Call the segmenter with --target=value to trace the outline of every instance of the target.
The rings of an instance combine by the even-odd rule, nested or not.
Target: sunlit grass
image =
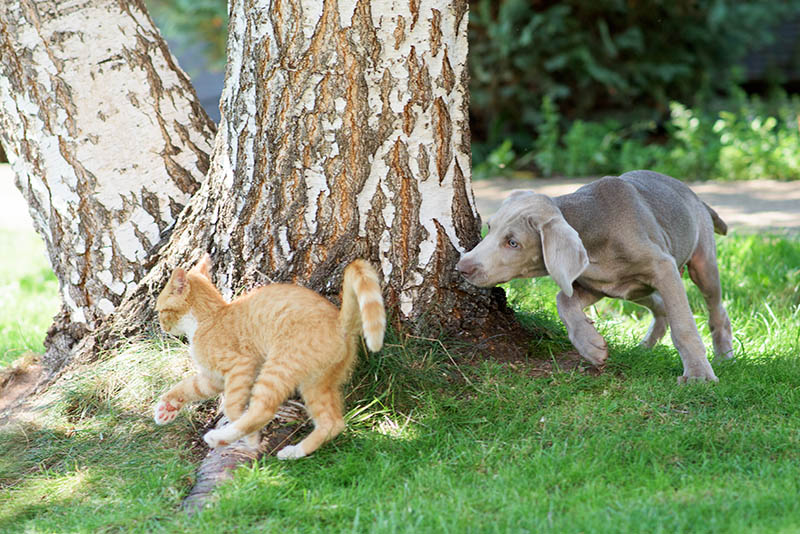
[[[42,240],[33,232],[0,230],[0,313],[0,368],[28,352],[41,353],[44,349],[43,343],[46,331],[59,307],[58,288],[57,281],[50,267]]]

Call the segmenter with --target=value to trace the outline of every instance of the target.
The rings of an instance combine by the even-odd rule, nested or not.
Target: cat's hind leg
[[[204,439],[211,448],[229,445],[241,438],[257,432],[264,426],[271,421],[280,405],[295,388],[285,365],[268,360],[261,369],[250,394],[249,406],[242,416],[224,427],[212,430],[205,434]]]
[[[282,460],[302,458],[312,453],[326,442],[334,438],[344,430],[345,424],[342,414],[342,398],[338,386],[325,386],[315,385],[301,391],[306,407],[315,425],[314,430],[304,439],[296,445],[289,445],[277,452],[277,457]]]

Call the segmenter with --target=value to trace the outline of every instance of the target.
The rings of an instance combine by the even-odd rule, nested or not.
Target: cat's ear
[[[209,254],[205,253],[201,259],[190,271],[195,272],[204,276],[209,280],[211,280],[210,270],[211,266],[211,259]]]
[[[170,290],[171,293],[177,295],[184,295],[188,289],[187,274],[185,270],[179,267],[174,270],[169,283],[171,289]]]

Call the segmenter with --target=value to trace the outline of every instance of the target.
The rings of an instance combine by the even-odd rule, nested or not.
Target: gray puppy
[[[503,203],[497,213],[489,218],[487,235],[474,249],[463,255],[457,266],[458,271],[473,284],[486,288],[513,278],[551,275],[561,290],[557,296],[557,308],[572,343],[584,358],[599,368],[608,357],[607,345],[582,310],[604,297],[627,299],[649,308],[654,320],[641,344],[649,348],[656,344],[670,326],[672,340],[682,359],[684,371],[678,383],[690,380],[717,380],[692,315],[681,277],[684,267],[688,266],[690,277],[700,289],[709,311],[709,322],[715,353],[724,359],[733,356],[731,325],[722,303],[713,232],[725,235],[727,227],[714,210],[704,203],[683,182],[652,171],[632,171],[617,177],[605,177],[584,186],[573,193],[553,198],[530,191],[514,191]]]

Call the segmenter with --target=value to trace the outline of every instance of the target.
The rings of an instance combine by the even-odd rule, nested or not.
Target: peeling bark
[[[356,257],[366,258],[381,269],[387,304],[397,320],[419,331],[428,329],[478,337],[514,320],[507,315],[502,291],[487,292],[462,281],[453,268],[462,250],[471,248],[479,238],[479,222],[470,185],[470,153],[466,59],[466,2],[353,1],[235,0],[230,4],[229,61],[221,104],[222,116],[207,179],[188,204],[168,244],[152,259],[150,272],[126,300],[105,332],[101,346],[112,346],[115,339],[135,334],[153,318],[152,303],[174,266],[191,264],[208,250],[214,262],[215,281],[227,298],[249,287],[283,280],[309,286],[336,301],[344,265]]]
[[[198,103],[188,78],[178,67],[140,1],[92,0],[53,1],[5,0],[0,3],[0,136],[16,175],[16,183],[28,202],[35,227],[45,241],[60,287],[64,308],[48,334],[46,364],[57,368],[73,344],[113,312],[126,293],[133,291],[146,271],[144,264],[175,222],[178,214],[207,172],[214,127]]]
[[[212,252],[216,281],[228,298],[244,287],[275,281],[300,282],[335,299],[344,264],[356,257],[367,258],[380,268],[389,304],[400,321],[416,323],[422,318],[451,332],[461,330],[504,306],[488,293],[462,282],[453,268],[461,251],[471,248],[479,238],[479,222],[470,185],[470,148],[468,124],[466,1],[288,0],[273,3],[262,0],[235,0],[230,5],[229,62],[221,105],[223,114],[207,183],[198,191],[169,246],[161,254],[147,293],[154,296],[169,269],[198,257],[204,248]]]
[[[136,334],[153,319],[153,302],[174,266],[194,263],[206,250],[212,253],[215,281],[227,298],[247,288],[269,282],[288,281],[311,287],[336,301],[344,265],[358,256],[370,260],[382,273],[386,301],[395,318],[420,332],[429,329],[479,339],[513,323],[501,290],[483,291],[463,281],[453,269],[461,252],[477,243],[480,225],[471,189],[466,54],[466,2],[398,1],[235,0],[230,4],[229,61],[221,104],[222,114],[208,177],[187,206],[168,243],[147,266],[152,267],[134,294],[128,297],[102,336],[102,347],[111,347],[116,339]]]

